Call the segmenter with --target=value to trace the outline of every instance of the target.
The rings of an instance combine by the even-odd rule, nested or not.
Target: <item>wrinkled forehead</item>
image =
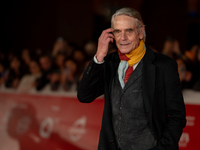
[[[125,29],[132,28],[136,28],[136,19],[132,17],[125,15],[119,15],[115,17],[113,23],[113,28],[116,29]]]

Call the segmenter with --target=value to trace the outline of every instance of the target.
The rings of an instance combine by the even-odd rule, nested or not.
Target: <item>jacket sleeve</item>
[[[79,101],[85,103],[89,103],[93,101],[98,97],[103,94],[104,94],[103,74],[103,70],[104,62],[103,64],[99,64],[95,63],[93,59],[92,59],[84,72],[83,76],[78,87],[78,89],[77,96]]]
[[[164,79],[165,97],[165,103],[167,116],[167,121],[161,139],[159,140],[158,147],[159,150],[169,150],[167,149],[173,150],[177,150],[178,148],[178,143],[184,127],[185,127],[186,123],[186,118],[185,107],[181,90],[180,86],[180,82],[176,60],[175,62],[174,60],[169,62],[166,68],[164,75]]]

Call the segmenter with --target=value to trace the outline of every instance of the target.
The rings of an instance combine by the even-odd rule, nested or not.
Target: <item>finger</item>
[[[103,36],[101,40],[103,41],[107,39],[108,38],[114,38],[114,35],[110,33],[108,33],[104,35],[104,38]]]
[[[102,32],[105,33],[113,32],[115,30],[113,28],[109,28],[105,30]]]
[[[109,38],[110,38],[114,39],[114,35],[112,34],[107,34],[106,39]]]
[[[106,42],[108,45],[111,41],[113,44],[113,38],[109,38],[109,36],[106,40]]]
[[[111,38],[110,41],[111,42],[113,43],[113,38]]]
[[[114,35],[110,33],[109,32],[108,37],[113,38],[114,38]]]
[[[108,42],[112,42],[114,38],[115,37],[111,34],[107,34],[103,40],[102,39],[102,43],[106,44],[107,45],[110,43]]]
[[[108,34],[103,38],[99,39],[99,44],[101,44],[105,45],[103,44],[108,45],[110,41],[110,40],[107,39],[114,39],[114,36],[112,34]]]
[[[113,28],[109,28],[105,30],[104,30],[101,35],[100,37],[104,38],[107,34],[114,31],[114,29]]]

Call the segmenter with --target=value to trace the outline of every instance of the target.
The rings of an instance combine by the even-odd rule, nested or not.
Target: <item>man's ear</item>
[[[141,31],[139,35],[140,40],[142,40],[144,37],[145,26],[142,26],[141,29]]]

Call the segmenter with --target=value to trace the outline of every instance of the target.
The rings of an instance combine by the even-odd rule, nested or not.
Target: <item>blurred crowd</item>
[[[69,91],[76,91],[76,89],[85,67],[96,51],[96,43],[93,41],[88,41],[82,49],[74,44],[69,43],[60,36],[55,42],[53,47],[51,51],[45,52],[44,53],[41,49],[37,49],[33,51],[29,49],[25,48],[20,51],[12,50],[6,53],[0,52],[0,89],[13,89],[20,92],[29,92],[33,90],[36,91],[62,91],[60,90]]]
[[[163,47],[162,53],[176,60],[178,67],[178,71],[181,83],[182,89],[192,89],[198,91],[200,91],[200,45],[195,45],[191,46],[191,48],[187,50],[181,51],[178,40],[175,39],[171,37],[167,37]]]
[[[89,41],[82,47],[78,47],[77,45],[69,43],[60,36],[55,42],[52,50],[44,53],[41,49],[32,50],[25,48],[20,51],[12,50],[8,52],[0,52],[0,89],[12,89],[19,92],[42,91],[76,91],[80,80],[85,69],[89,62],[95,54],[97,49],[97,43],[94,41]],[[164,43],[162,51],[158,51],[153,47],[149,46],[155,51],[171,57],[177,61],[178,66],[178,70],[180,78],[182,89],[192,89],[200,92],[200,45],[194,45],[188,50],[181,51],[179,44],[177,40],[171,37],[167,37]],[[117,50],[116,46],[112,43],[109,47],[109,53]]]

